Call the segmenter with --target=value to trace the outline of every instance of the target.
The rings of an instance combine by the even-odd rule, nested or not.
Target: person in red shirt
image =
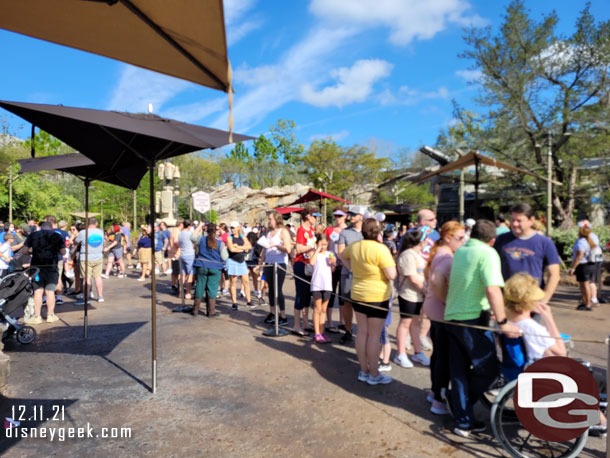
[[[301,214],[302,220],[302,224],[297,231],[296,242],[296,255],[293,266],[293,270],[295,277],[295,288],[296,290],[294,308],[294,326],[293,333],[302,336],[306,336],[307,320],[311,299],[310,285],[311,279],[311,265],[309,261],[316,248],[316,239],[314,229],[317,222],[317,216],[322,216],[313,208],[305,208]]]

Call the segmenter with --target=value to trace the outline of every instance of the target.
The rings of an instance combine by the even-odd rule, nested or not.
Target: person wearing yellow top
[[[396,276],[396,264],[388,248],[382,242],[382,230],[376,219],[370,218],[363,223],[362,230],[363,240],[351,244],[342,251],[341,256],[342,263],[353,273],[353,279],[350,297],[356,316],[358,327],[358,332],[356,340],[356,349],[360,367],[358,380],[373,385],[390,383],[392,378],[378,372],[378,359],[381,347],[380,338],[389,309],[389,301],[392,291],[391,282]]]

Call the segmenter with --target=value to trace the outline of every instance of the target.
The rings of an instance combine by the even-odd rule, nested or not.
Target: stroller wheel
[[[22,344],[29,344],[35,340],[36,336],[36,331],[33,327],[29,326],[25,326],[18,330],[16,337],[18,341]]]

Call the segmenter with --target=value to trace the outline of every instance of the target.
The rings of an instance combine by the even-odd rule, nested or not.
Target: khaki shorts
[[[61,283],[62,272],[63,274],[64,268],[64,264],[63,259],[58,262],[58,270],[59,280]]]
[[[150,268],[151,264],[151,248],[142,248],[138,249],[138,258],[141,264],[147,264]]]
[[[160,265],[163,264],[164,260],[163,254],[163,250],[159,251],[156,251],[154,256],[156,265]]]
[[[86,263],[83,261],[80,262],[80,266],[81,278],[85,279],[85,264],[87,264],[88,270],[88,275],[87,280],[91,278],[97,278],[101,277],[103,264],[103,259],[99,259],[101,260],[89,261]]]

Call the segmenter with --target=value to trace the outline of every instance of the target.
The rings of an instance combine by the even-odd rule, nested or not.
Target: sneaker
[[[48,315],[46,320],[48,324],[49,323],[50,323],[58,321],[60,319],[54,314],[50,314],[52,315]]]
[[[327,338],[321,334],[317,334],[314,338],[315,342],[321,344],[325,344],[330,342],[330,339]]]
[[[84,299],[80,299],[75,302],[75,305],[80,306],[84,305],[85,303]]]
[[[264,320],[264,323],[268,324],[272,324],[275,322],[275,318],[274,314],[271,313],[270,312]]]
[[[580,304],[577,308],[577,310],[582,311],[592,311],[592,308],[590,307],[588,307],[584,304]]]
[[[288,320],[287,317],[281,317],[280,315],[279,320],[279,325],[281,326],[286,325],[288,324]]]
[[[258,305],[259,304],[254,304],[251,302],[247,302],[246,306],[248,309],[252,309],[257,307]]]
[[[134,269],[135,266],[132,264],[131,264],[127,266],[129,269]],[[138,263],[138,269],[140,265]]]
[[[242,290],[239,291],[239,296],[243,298],[247,297],[246,296],[245,292]]]
[[[357,380],[363,382],[367,382],[369,378],[369,374],[361,370],[360,370],[358,374]]]
[[[238,310],[238,307],[236,303],[233,303],[232,306],[232,310]]]
[[[98,303],[102,303],[104,302],[104,298],[100,296],[101,297],[98,297],[97,301]]]
[[[449,415],[450,411],[446,405],[447,404],[434,400],[431,405],[430,410],[433,414],[440,415]]]
[[[485,423],[478,421],[476,421],[473,425],[465,427],[460,426],[456,426],[453,430],[454,434],[458,435],[462,437],[469,437],[470,434],[474,432],[481,432],[486,430],[487,428]]]
[[[385,363],[382,361],[379,362],[378,370],[381,372],[388,372],[392,369],[390,364],[389,363]]]
[[[366,381],[369,385],[386,384],[388,384],[392,382],[392,377],[389,376],[381,373],[380,372],[377,376],[373,376],[369,375],[367,380]]]
[[[126,278],[126,275],[125,274],[121,274],[121,273],[116,276],[119,278]]]
[[[28,318],[24,320],[25,324],[30,325],[35,325],[42,324],[43,322],[42,318],[39,316],[38,317],[34,317]]]
[[[226,296],[230,294],[230,291],[227,289],[223,289],[221,293],[224,296]]]
[[[428,357],[422,352],[418,353],[416,353],[411,357],[411,361],[417,363],[418,363],[424,366],[428,366],[430,365],[430,361]]]
[[[339,330],[346,331],[346,328],[344,324],[340,324],[338,327]]]
[[[405,346],[407,351],[411,351],[413,348],[410,333],[406,338],[406,342]]]
[[[59,305],[63,304],[64,302],[61,296],[57,296],[56,299],[56,304]]]
[[[414,367],[412,363],[409,359],[407,355],[403,353],[404,354],[399,354],[394,357],[393,361],[398,365],[404,368],[410,368]]]
[[[142,282],[146,281],[146,279],[141,277],[137,279],[138,282]]]
[[[142,268],[141,263],[138,263],[136,267],[136,269],[141,269]]]
[[[85,298],[84,297],[83,293],[78,293],[80,294],[75,295],[75,297],[77,300],[81,300]]]
[[[435,402],[435,397],[433,392],[432,391],[428,391],[426,397],[426,401],[431,404]]]
[[[259,291],[254,291],[254,296],[258,298],[259,299],[263,298],[262,297],[261,292]]]
[[[102,273],[101,276],[102,278],[106,279],[110,278],[108,277],[110,276],[104,273]]]
[[[433,349],[432,344],[430,340],[427,336],[423,335],[425,336],[420,336],[420,340],[421,346],[422,351],[430,351]]]
[[[348,331],[346,331],[344,335],[339,339],[339,342],[344,345],[351,343],[353,339],[352,333]]]

